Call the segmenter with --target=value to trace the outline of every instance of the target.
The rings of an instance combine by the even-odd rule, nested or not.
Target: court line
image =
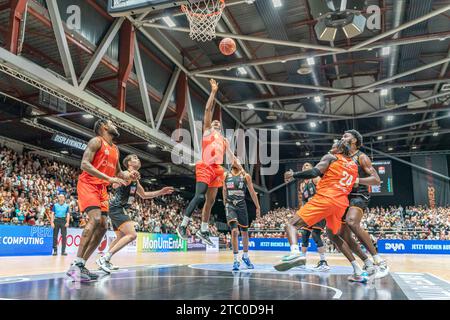
[[[450,285],[450,281],[440,278],[440,277],[428,272],[425,273],[427,274],[434,277],[439,280],[444,282]]]
[[[309,282],[299,281],[280,279],[262,278],[255,277],[251,277],[247,279],[254,280],[270,281],[281,282],[285,282],[297,284],[304,284],[321,287],[333,290],[335,293],[332,299],[340,299],[343,293],[342,291],[334,287],[327,286],[319,284]],[[160,276],[137,276],[135,277],[111,278],[108,280],[122,280],[126,279],[147,278],[209,278],[234,279],[234,277],[226,276],[164,276],[158,275]]]

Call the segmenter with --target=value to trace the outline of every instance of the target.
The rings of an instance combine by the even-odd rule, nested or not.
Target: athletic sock
[[[109,262],[112,256],[113,255],[109,252],[108,252],[103,256],[105,260]]]
[[[365,261],[364,259],[364,265],[368,267],[372,267],[373,265],[372,259],[371,261],[368,257]]]
[[[73,264],[82,264],[84,266],[86,262],[84,259],[78,257],[74,260]]]
[[[202,222],[201,225],[201,232],[205,232],[209,231],[209,228],[208,223]]]
[[[233,253],[234,257],[234,262],[238,262],[239,260],[238,255],[240,254],[236,253]]]
[[[190,221],[190,218],[186,216],[184,216],[182,221],[181,226],[186,227],[187,227]]]
[[[382,259],[379,254],[375,254],[377,255],[373,255],[373,257],[375,264],[379,264],[382,260]]]
[[[354,273],[358,275],[360,275],[364,272],[363,271],[359,265],[356,260],[354,261],[351,262],[351,263],[354,270]]]
[[[248,258],[249,256],[248,257],[248,252],[243,252],[243,256],[244,258]]]
[[[326,261],[325,253],[321,253],[319,254],[320,256],[320,260],[322,261]]]
[[[299,246],[297,245],[292,245],[290,246],[291,252],[291,254],[299,254],[300,252]]]

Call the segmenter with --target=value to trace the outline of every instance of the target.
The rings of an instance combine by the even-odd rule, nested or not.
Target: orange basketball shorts
[[[202,182],[208,185],[208,187],[222,187],[223,183],[224,175],[224,170],[222,166],[215,164],[209,165],[201,161],[196,164],[196,182]]]
[[[325,218],[326,223],[326,227],[330,229],[334,235],[338,233],[341,227],[342,223],[342,218],[346,210],[348,203],[348,199],[344,196],[341,201],[341,199],[332,199],[316,194],[313,198],[306,203],[297,213],[310,228]],[[345,203],[345,199],[347,199],[347,206]]]
[[[101,212],[109,212],[109,196],[107,190],[107,186],[103,184],[90,184],[79,180],[77,184],[78,204],[81,212],[85,212],[86,209],[90,207],[94,207],[100,208]]]

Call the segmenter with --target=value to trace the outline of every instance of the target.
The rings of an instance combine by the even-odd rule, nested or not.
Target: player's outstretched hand
[[[109,179],[109,183],[115,185],[113,184],[123,185],[127,185],[127,182],[124,180],[117,177],[112,177]]]
[[[295,179],[293,178],[294,172],[292,170],[288,170],[290,171],[285,172],[284,177],[285,183],[291,182],[291,181]]]
[[[218,82],[217,84],[216,80],[212,79],[210,79],[211,90],[215,92],[219,91],[218,90]]]
[[[161,196],[166,195],[172,194],[174,192],[174,188],[172,187],[165,187],[160,190],[160,194]]]
[[[139,180],[140,178],[140,174],[139,172],[135,170],[131,170],[129,173],[130,179],[134,181]]]

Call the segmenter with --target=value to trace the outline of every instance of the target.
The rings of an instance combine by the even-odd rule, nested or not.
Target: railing
[[[369,234],[379,234],[384,233],[382,234],[395,233],[429,233],[432,231],[428,229],[417,229],[419,228],[413,229],[406,228],[400,229],[391,229],[393,228],[385,229],[380,229],[374,230],[369,228],[368,230]],[[249,233],[255,233],[259,232],[266,233],[283,233],[286,231],[282,228],[268,229],[252,228],[248,228]]]

